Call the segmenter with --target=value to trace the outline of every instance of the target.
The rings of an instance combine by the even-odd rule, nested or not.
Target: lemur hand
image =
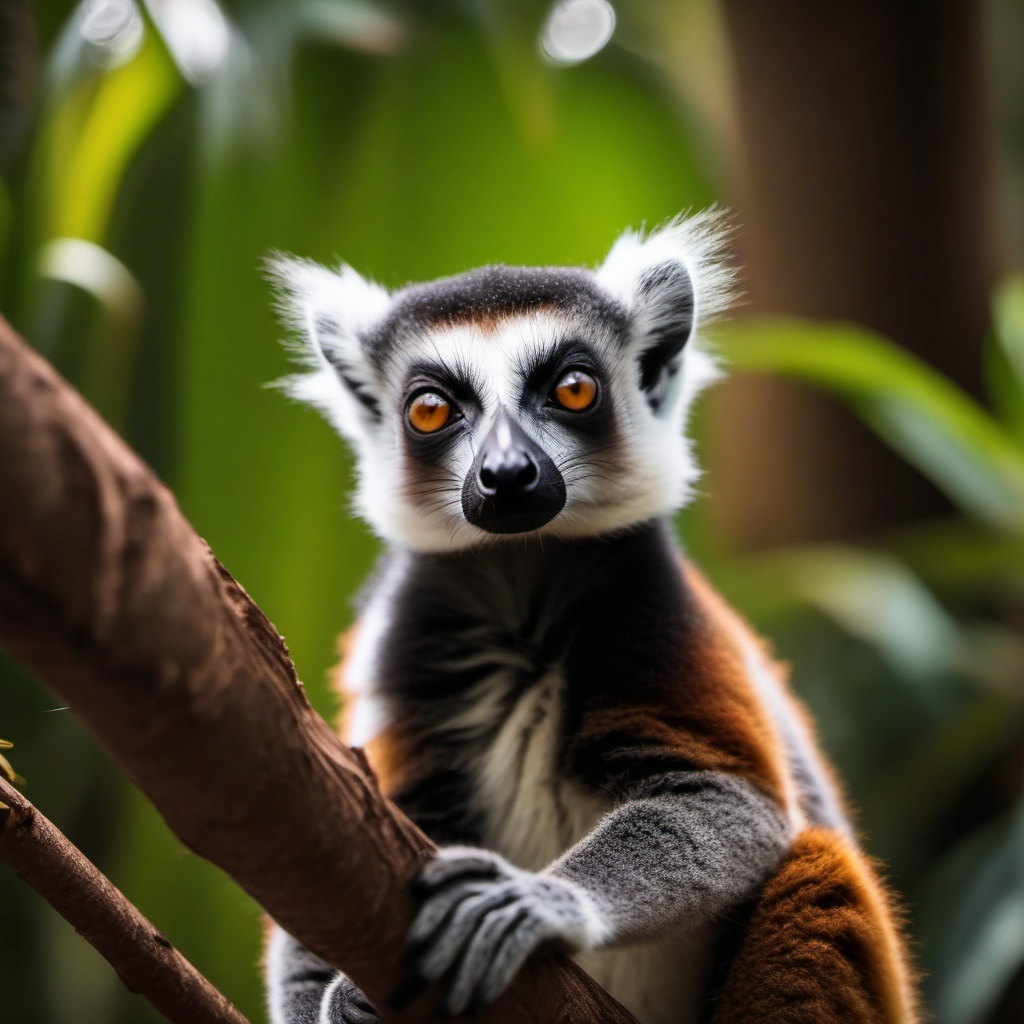
[[[546,941],[565,951],[593,948],[605,937],[606,930],[600,914],[591,897],[578,885],[554,875],[532,873],[516,868],[494,852],[465,847],[452,847],[443,850],[425,867],[417,883],[417,892],[424,900],[410,934],[409,949],[412,977],[423,983],[435,981],[450,970],[454,971],[441,1012],[456,1015],[490,1002],[505,989],[531,952]]]
[[[383,1020],[363,994],[348,977],[340,973],[324,992],[323,1000],[320,1006],[318,1024],[384,1024]]]

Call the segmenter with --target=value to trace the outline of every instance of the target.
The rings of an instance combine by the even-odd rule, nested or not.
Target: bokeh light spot
[[[540,43],[542,52],[550,62],[561,65],[570,65],[580,63],[592,57],[607,45],[613,35],[616,23],[615,11],[608,0],[558,0],[553,5],[543,28]]]

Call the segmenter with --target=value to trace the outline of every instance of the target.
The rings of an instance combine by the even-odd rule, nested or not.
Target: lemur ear
[[[279,307],[284,319],[297,331],[300,339],[291,349],[310,372],[287,378],[283,385],[290,394],[319,408],[342,434],[357,439],[380,422],[380,379],[364,345],[369,331],[385,316],[391,301],[385,288],[367,280],[344,263],[335,271],[313,262],[277,255],[268,262],[269,273],[279,288]]]
[[[646,236],[629,230],[616,241],[604,263],[596,272],[597,281],[626,307],[629,316],[641,387],[655,413],[672,404],[672,399],[684,391],[677,385],[685,347],[699,325],[728,307],[731,276],[720,257],[725,230],[721,214],[713,210],[690,218],[679,218]]]

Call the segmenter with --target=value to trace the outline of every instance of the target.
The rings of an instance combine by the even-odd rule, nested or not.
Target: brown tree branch
[[[197,971],[139,911],[50,821],[7,782],[0,778],[0,860],[6,863],[106,958],[129,989],[145,997],[174,1024],[248,1024],[242,1014]]]
[[[225,870],[292,934],[348,974],[382,1008],[402,980],[404,942],[414,911],[408,888],[432,844],[381,795],[365,761],[343,746],[309,704],[279,634],[182,517],[171,494],[65,382],[0,320],[0,640],[68,703],[151,800],[184,843]],[[546,1024],[631,1022],[629,1015],[567,958],[539,957],[530,962],[507,994],[473,1020]],[[403,1024],[431,1020],[434,997],[431,993],[390,1019]]]

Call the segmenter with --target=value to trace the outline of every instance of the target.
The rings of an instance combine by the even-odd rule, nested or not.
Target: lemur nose
[[[539,478],[539,470],[536,462],[528,452],[518,448],[492,449],[485,453],[478,472],[478,483],[480,491],[490,497],[500,493],[527,492],[535,487]]]
[[[540,477],[538,461],[533,451],[534,444],[521,428],[506,413],[501,412],[483,443],[476,476],[478,489],[481,495],[490,498],[513,498],[517,495],[525,495],[535,488]]]
[[[526,432],[513,415],[502,408],[482,440],[472,469],[466,474],[462,494],[463,512],[468,522],[488,532],[498,534],[524,533],[541,528],[561,511],[566,502],[566,490],[563,477],[549,455]]]

